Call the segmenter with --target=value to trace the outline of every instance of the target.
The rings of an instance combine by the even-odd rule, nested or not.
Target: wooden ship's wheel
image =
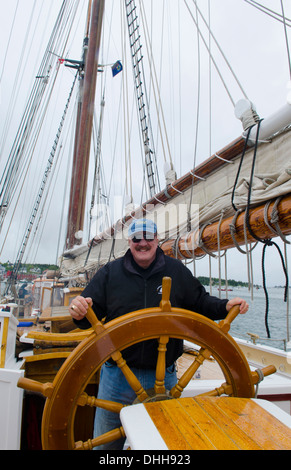
[[[210,396],[226,395],[247,398],[254,397],[254,386],[261,378],[261,374],[251,371],[244,355],[234,340],[228,333],[232,321],[239,314],[239,306],[233,307],[225,319],[218,324],[192,311],[171,307],[170,300],[171,278],[164,278],[160,307],[145,309],[129,313],[104,325],[98,321],[92,309],[89,308],[87,316],[94,331],[77,346],[58,371],[53,382],[44,384],[25,378],[19,379],[18,386],[25,389],[40,392],[46,397],[46,401],[42,421],[42,445],[44,450],[91,449],[96,446],[119,439],[125,435],[122,427],[84,442],[74,442],[74,423],[77,407],[85,406],[101,407],[119,414],[124,404],[102,400],[86,395],[85,389],[91,378],[109,358],[113,359],[120,368],[137,396],[139,402],[178,398],[204,360],[214,357],[224,374],[225,382],[220,387],[203,394]],[[157,353],[156,378],[153,393],[144,389],[122,356],[122,350],[132,345],[150,339],[157,339],[158,355]],[[166,351],[169,338],[186,340],[200,347],[199,352],[173,389],[167,392],[164,385]],[[274,366],[271,366],[262,372],[266,375],[275,371]]]

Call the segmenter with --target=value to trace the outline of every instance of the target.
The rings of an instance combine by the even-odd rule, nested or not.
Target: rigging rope
[[[2,155],[4,150],[6,140],[8,133],[13,117],[13,112],[18,99],[19,93],[20,93],[19,84],[21,84],[23,80],[24,70],[21,72],[22,65],[25,60],[25,52],[28,40],[29,35],[32,25],[35,9],[35,4],[34,4],[29,20],[28,24],[24,38],[20,56],[20,60],[16,71],[14,75],[15,76],[12,90],[9,102],[7,116],[6,116],[1,138],[0,154]],[[4,65],[3,67],[1,81],[4,73]],[[7,53],[9,46],[8,42]],[[8,41],[10,42],[11,37]],[[26,54],[29,56],[29,53]]]
[[[186,0],[184,2],[192,19],[195,24],[197,30],[198,42],[198,71],[200,67],[200,43],[199,38],[201,38],[208,52],[209,56],[209,71],[212,62],[222,82],[231,102],[234,107],[235,103],[232,97],[220,70],[214,58],[211,48],[211,39],[213,39],[226,64],[234,78],[239,88],[244,96],[247,97],[247,96],[241,84],[235,74],[220,46],[218,42],[212,32],[210,26],[210,4],[208,5],[209,9],[209,19],[208,23],[199,8],[196,0],[193,0],[196,10],[196,19],[191,11],[189,6]],[[195,169],[196,148],[197,144],[198,125],[199,105],[200,74],[198,74],[198,99],[197,112],[196,135],[196,142],[194,156],[194,169]],[[198,14],[199,14],[207,28],[209,37],[208,38],[208,44],[202,33],[201,29],[199,25],[199,19]],[[194,175],[194,171],[193,172],[192,184],[191,188],[190,205],[193,197]],[[188,232],[191,228],[190,214],[189,216],[190,210],[188,212]],[[210,104],[210,112],[211,110],[211,102]],[[211,116],[210,118],[210,125],[211,123]],[[211,139],[211,132],[210,137]],[[210,87],[210,81],[209,84]]]
[[[198,7],[196,3],[196,16],[197,38],[197,58],[198,62],[197,73],[197,99],[196,118],[195,141],[193,161],[193,165],[192,180],[187,216],[187,231],[190,232],[191,230],[191,207],[193,198],[194,184],[195,177],[196,159],[197,155],[198,135],[199,118],[200,110],[200,96],[201,74],[200,39],[198,24]]]
[[[267,246],[275,246],[279,254],[281,261],[286,280],[284,295],[284,302],[287,302],[288,298],[288,275],[286,267],[282,253],[280,247],[273,241],[269,240],[265,240],[263,241],[264,245],[262,255],[262,265],[263,283],[263,287],[265,295],[266,302],[265,319],[265,324],[267,333],[267,337],[271,338],[270,331],[268,324],[269,302],[268,291],[267,291],[265,271],[265,254]]]
[[[256,161],[257,151],[259,140],[260,124],[261,126],[262,119],[260,119],[257,125],[256,139],[255,141],[254,152],[249,183],[247,203],[245,211],[245,217],[246,227],[244,227],[248,229],[250,235],[256,240],[264,244],[262,255],[262,267],[263,287],[265,295],[266,304],[265,313],[265,324],[268,338],[270,338],[270,332],[268,324],[269,302],[268,293],[266,284],[265,269],[265,254],[267,246],[274,246],[277,248],[282,264],[283,271],[285,276],[285,281],[284,302],[287,302],[288,292],[288,284],[289,284],[287,268],[284,261],[281,251],[278,245],[273,241],[269,239],[262,239],[254,233],[250,224],[250,214],[249,214],[251,202],[251,193],[252,189],[255,165]],[[248,141],[252,127],[255,126],[251,126],[248,130],[244,147],[240,162],[237,173],[232,194],[232,205],[235,211],[238,211],[234,203],[234,196],[239,174],[240,173],[242,164],[246,150]]]
[[[212,75],[211,58],[209,54],[209,67],[208,65],[209,73],[209,153],[211,156],[212,152]],[[208,0],[208,14],[209,34],[208,40],[209,46],[209,50],[211,54],[212,45],[211,42],[211,15],[210,0]]]
[[[161,92],[161,77],[162,61],[163,57],[162,53],[163,47],[164,25],[165,7],[165,0],[164,0],[162,12],[161,39],[162,37],[161,46],[161,54],[159,62],[160,66],[160,77],[158,80],[153,51],[152,43],[153,45],[152,33],[150,36],[148,24],[146,18],[145,9],[143,0],[140,0],[141,18],[145,33],[145,42],[150,65],[149,69],[150,71],[150,90],[152,86],[157,117],[157,135],[160,136],[164,160],[165,163],[169,161],[171,169],[173,167],[173,163],[171,151],[165,119],[164,110],[162,105]]]
[[[146,16],[145,11],[143,0],[141,0],[141,18],[143,23],[145,34],[145,42],[150,63],[150,74],[151,84],[153,88],[154,97],[157,114],[157,122],[163,150],[164,159],[165,163],[167,161],[166,152],[166,148],[167,148],[169,163],[173,166],[171,151],[169,141],[162,102],[161,97],[161,87],[160,80],[158,80],[154,58],[153,54],[152,43],[152,39],[150,39],[149,29],[148,24],[146,20]],[[163,132],[164,130],[165,138],[165,142],[164,144]],[[162,128],[161,121],[163,125],[163,131]],[[164,9],[164,3],[163,6]],[[164,13],[163,16],[164,19]],[[162,44],[161,47],[162,50]]]
[[[291,63],[289,46],[288,42],[287,29],[286,19],[284,11],[283,0],[281,0],[282,17],[283,17],[284,30],[286,45],[288,59],[289,69],[289,75],[291,81]]]
[[[57,51],[60,51],[61,58],[67,42],[71,26],[78,4],[75,0],[70,4],[64,0],[52,32],[44,55],[35,80],[33,88],[28,100],[19,128],[4,169],[0,182],[0,231],[6,215],[18,185],[19,179],[21,179],[25,168],[31,160],[32,155],[28,156],[28,146],[33,137],[33,132],[38,136],[44,119],[44,113],[39,120],[38,129],[35,128],[37,115],[41,108],[41,104],[45,96],[45,92],[48,84],[51,73],[54,71],[55,75],[53,82],[54,85],[58,71],[52,67],[56,62]],[[65,27],[67,28],[67,33],[63,42],[59,44],[59,38]],[[52,90],[52,85],[50,89],[45,107],[48,105]]]
[[[128,86],[128,80],[127,69],[124,75],[123,73],[122,87],[123,95],[123,102],[124,122],[124,143],[125,149],[124,153],[125,161],[125,188],[126,194],[130,194],[131,203],[133,198],[132,189],[132,173],[131,156],[130,133],[129,105]],[[125,32],[124,22],[122,21],[123,30],[121,33],[124,38],[124,42],[121,37],[123,47],[123,52],[124,60],[123,58],[124,63],[127,63],[127,57],[125,43]],[[128,147],[126,146],[128,142]],[[129,178],[127,177],[129,173]]]
[[[135,89],[136,97],[140,118],[140,123],[143,137],[145,158],[148,180],[150,193],[152,197],[160,190],[157,175],[154,171],[152,157],[156,163],[156,155],[155,150],[151,148],[153,145],[151,122],[150,118],[148,114],[149,108],[148,96],[146,87],[143,63],[142,45],[140,40],[138,16],[136,9],[135,0],[125,0],[125,7],[128,26],[129,39],[130,43],[133,72],[135,83]]]
[[[184,0],[184,2],[194,23],[201,38],[207,50],[213,64],[220,78],[230,100],[233,106],[235,106],[235,103],[228,88],[220,70],[219,70],[218,66],[208,45],[199,27],[197,22],[194,17],[193,13],[192,13],[188,4],[187,5],[187,0]],[[243,89],[228,61],[226,57],[214,36],[211,31],[204,17],[198,7],[196,0],[192,0],[195,4],[198,11],[206,25],[220,52],[234,78],[243,94],[247,98],[246,94]]]
[[[45,189],[46,185],[53,163],[65,120],[71,99],[75,85],[79,73],[77,70],[73,83],[61,120],[57,133],[48,161],[36,200],[35,204],[30,217],[22,243],[22,245],[18,253],[11,275],[10,282],[8,283],[7,290],[8,290],[12,282],[17,278],[17,274],[23,259],[24,254],[36,217]]]
[[[11,39],[17,13],[20,0],[17,0],[17,2],[14,13],[13,18],[12,24],[8,40],[6,50],[4,56],[3,64],[2,69],[0,76],[0,82],[2,82],[3,75],[5,67],[7,57]]]
[[[40,213],[38,213],[38,218],[32,239],[30,241],[30,245],[29,249],[26,249],[26,260],[30,257],[32,263],[35,263],[37,254],[42,238],[52,201],[55,194],[55,187],[57,183],[62,159],[60,158],[62,150],[69,148],[68,155],[73,155],[73,146],[74,140],[69,131],[59,146],[59,150],[54,159],[54,163],[49,181],[46,187],[46,193],[45,200],[43,197],[42,207]],[[66,219],[64,216],[65,204],[65,196],[68,192],[68,185],[70,172],[72,163],[70,158],[67,159],[66,174],[67,176],[65,180],[62,177],[63,195],[62,205],[57,207],[62,208],[61,214],[58,240],[55,252],[55,264],[57,264],[61,235],[63,231],[63,224]],[[70,123],[67,126],[68,129],[72,129],[72,123],[75,115],[72,111]],[[47,204],[47,200],[50,192],[50,199]],[[53,189],[51,191],[51,186],[54,181]],[[46,214],[43,213],[46,208]],[[36,236],[38,236],[38,241],[36,240]],[[67,144],[68,138],[69,140],[69,144]],[[58,175],[55,177],[55,172]],[[33,248],[34,253],[31,252]],[[55,218],[54,221],[56,223]]]
[[[286,23],[286,26],[290,27],[291,25],[291,20],[285,17],[261,4],[253,0],[243,0],[247,3],[271,17],[276,20],[282,23]]]
[[[276,12],[257,2],[253,0],[244,0],[245,2],[254,7],[260,11],[266,14],[272,18],[282,23],[284,27],[284,31],[286,46],[287,53],[288,59],[289,71],[290,81],[291,79],[291,60],[289,47],[287,31],[287,27],[291,27],[291,20],[285,16],[284,8],[283,4],[283,0],[280,0],[282,14]]]

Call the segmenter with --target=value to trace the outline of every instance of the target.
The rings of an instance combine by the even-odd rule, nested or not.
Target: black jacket
[[[210,296],[201,284],[180,261],[166,256],[158,247],[156,259],[148,269],[142,269],[135,262],[129,249],[125,256],[107,264],[97,272],[82,294],[85,297],[91,297],[93,301],[93,308],[99,320],[105,317],[107,322],[124,314],[140,309],[152,307],[158,307],[161,300],[162,277],[167,276],[172,278],[172,285],[170,299],[172,307],[177,307],[194,311],[214,320],[224,319],[227,313],[225,308],[227,301]],[[142,368],[155,368],[157,356],[157,340],[148,340],[131,347],[122,353],[129,365]],[[183,352],[183,344],[181,340],[171,339],[167,346],[167,358],[166,363],[167,367],[173,364]],[[82,321],[74,321],[79,328],[87,328],[91,326],[85,317]]]

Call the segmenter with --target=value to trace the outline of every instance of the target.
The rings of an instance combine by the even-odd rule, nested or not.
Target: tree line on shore
[[[47,270],[59,270],[58,266],[49,264],[22,264],[20,268],[21,270],[25,270],[28,273],[34,272],[37,270],[40,274]],[[13,263],[8,262],[0,264],[7,270],[5,271],[9,271],[13,269]]]
[[[228,279],[227,282],[228,286],[235,287],[239,287],[237,286],[244,287],[248,287],[248,283],[247,282],[237,281],[232,279]],[[210,284],[210,278],[206,276],[197,276],[198,280],[200,281],[202,285],[207,286],[211,285]],[[212,285],[219,285],[219,279],[217,278],[211,278]],[[223,287],[224,285],[225,287],[226,283],[225,279],[221,279],[220,282]]]

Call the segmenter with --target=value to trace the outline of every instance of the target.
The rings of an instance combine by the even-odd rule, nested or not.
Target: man
[[[201,284],[180,261],[164,255],[163,251],[158,247],[157,229],[156,224],[150,220],[142,219],[133,222],[128,228],[129,249],[123,257],[109,263],[99,270],[80,296],[76,297],[70,305],[70,312],[77,326],[81,328],[87,328],[91,326],[85,317],[90,304],[99,320],[105,317],[106,322],[129,312],[145,308],[159,306],[161,298],[161,289],[163,276],[172,277],[172,284],[170,300],[172,306],[194,311],[214,320],[224,319],[233,305],[240,304],[240,313],[245,313],[248,309],[248,304],[243,299],[237,298],[230,300],[217,298],[209,295]],[[155,371],[157,355],[157,340],[148,340],[132,346],[122,352],[123,356],[145,390],[153,388],[155,380]],[[101,369],[98,398],[129,404],[133,402],[136,396],[126,380],[123,374],[113,361],[109,360]],[[175,366],[175,361],[183,354],[183,341],[171,338],[167,346],[166,361],[165,386],[169,391],[177,382]],[[97,436],[121,425],[117,414],[96,408],[94,435]],[[105,448],[110,449],[121,449],[124,441],[120,440]]]

